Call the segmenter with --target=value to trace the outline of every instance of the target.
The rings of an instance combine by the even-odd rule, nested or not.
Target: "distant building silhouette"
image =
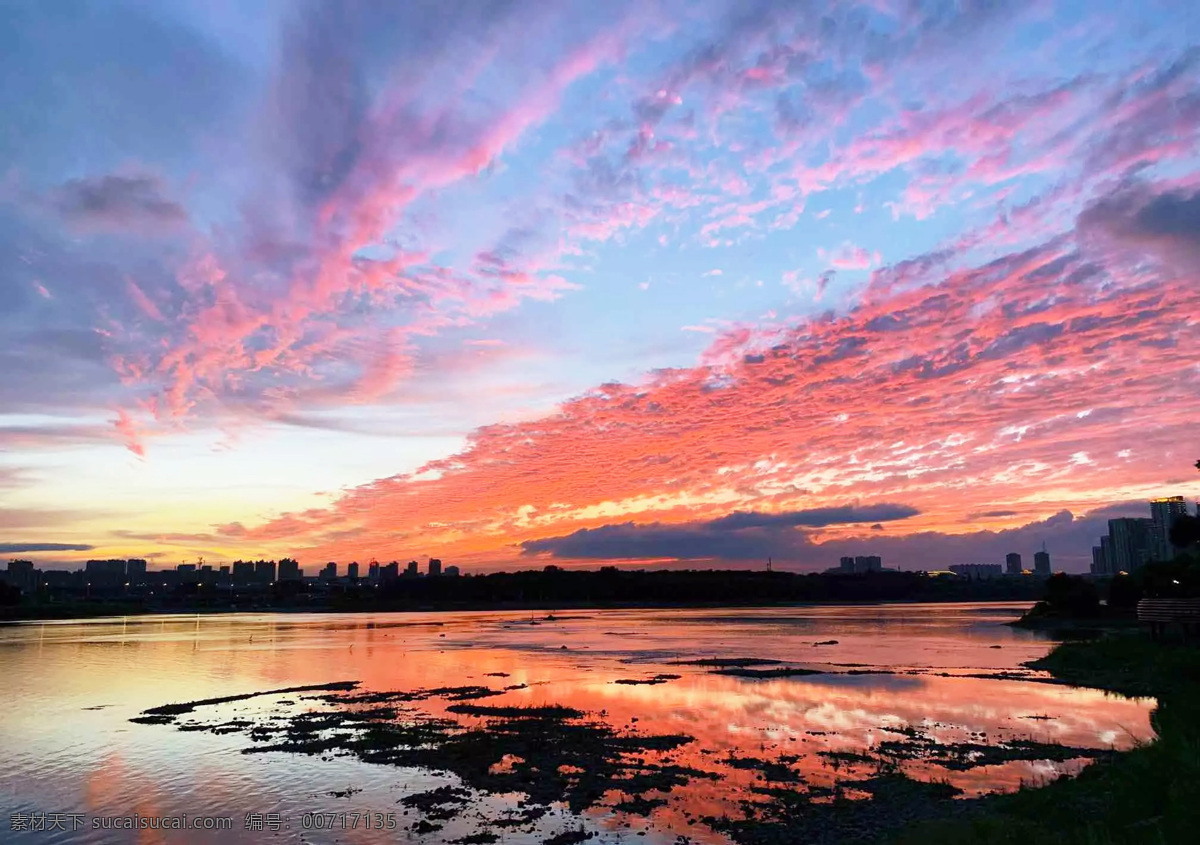
[[[378,561],[372,560],[369,565],[368,570],[368,580],[372,583],[377,583],[380,579],[380,565]]]
[[[882,571],[882,560],[880,556],[842,556],[838,567],[828,570],[829,573],[846,574],[858,574]]]
[[[126,582],[132,585],[141,585],[146,582],[147,568],[147,561],[143,559],[129,559],[126,563]]]
[[[255,580],[261,583],[274,583],[276,579],[276,561],[270,561],[260,560],[255,563]]]
[[[1111,535],[1106,535],[1101,538],[1100,549],[1105,568],[1105,573],[1110,575],[1115,574],[1119,571],[1115,564],[1115,554],[1112,545],[1112,540]]]
[[[405,575],[407,577],[411,577],[416,578],[419,574],[419,563],[415,560],[411,560],[406,564]]]
[[[33,562],[28,560],[10,560],[7,565],[6,580],[11,584],[24,592],[31,592],[36,586],[36,576]]]
[[[949,566],[949,570],[957,575],[971,578],[974,580],[997,578],[1003,576],[1003,567],[999,564],[957,564]]]
[[[301,580],[301,575],[298,561],[290,558],[285,558],[279,561],[278,568],[278,580],[281,582],[297,582]]]
[[[1006,571],[1008,575],[1013,576],[1021,575],[1023,571],[1022,557],[1019,553],[1014,552],[1006,554]]]
[[[1111,541],[1111,556],[1107,558],[1111,573],[1122,572],[1132,572],[1154,558],[1154,525],[1152,520],[1147,518],[1120,518],[1108,520],[1108,524]]]
[[[232,578],[235,584],[243,585],[254,581],[255,567],[253,561],[246,561],[238,560],[233,563],[232,568]]]
[[[1154,499],[1150,501],[1152,528],[1151,526],[1150,560],[1170,561],[1174,559],[1175,550],[1169,538],[1171,528],[1179,517],[1188,515],[1187,503],[1181,495]]]
[[[85,577],[91,586],[97,588],[115,588],[125,583],[126,561],[122,559],[112,559],[108,560],[88,560],[85,565]]]
[[[359,576],[359,564],[356,562],[351,562],[347,568],[347,578],[351,581],[356,581]]]
[[[329,561],[326,565],[320,572],[319,577],[321,581],[334,581],[337,577],[337,566],[336,562]]]
[[[1150,500],[1150,518],[1121,518],[1108,520],[1108,534],[1101,538],[1099,553],[1094,547],[1092,569],[1093,574],[1113,575],[1122,572],[1131,572],[1151,561],[1168,561],[1174,559],[1175,551],[1169,537],[1171,529],[1177,519],[1188,514],[1187,501],[1181,496],[1171,496]]]
[[[435,558],[430,558],[428,565],[428,575],[432,577],[440,576],[442,573],[442,560]]]
[[[1049,576],[1052,572],[1049,552],[1044,549],[1034,553],[1034,571],[1036,575],[1043,576]]]
[[[460,568],[456,565],[449,565],[445,567],[444,574],[450,577],[456,577],[460,575]]]

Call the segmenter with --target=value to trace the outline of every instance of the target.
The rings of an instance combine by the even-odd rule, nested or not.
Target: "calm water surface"
[[[733,815],[764,781],[760,771],[733,763],[739,758],[783,759],[808,787],[830,787],[855,778],[854,766],[818,752],[863,752],[918,732],[942,743],[1027,738],[1085,748],[1126,748],[1153,735],[1148,721],[1153,702],[1041,682],[1020,664],[1047,653],[1051,642],[1007,626],[1027,605],[976,604],[730,609],[565,611],[553,619],[525,612],[411,614],[174,616],[19,624],[0,627],[0,677],[4,693],[0,731],[0,841],[119,843],[198,842],[446,842],[493,829],[505,843],[538,843],[570,829],[596,832],[591,842],[675,843],[682,833],[696,843],[725,841],[700,821],[705,816]],[[649,796],[667,801],[643,816],[614,811],[620,793],[575,814],[562,805],[520,826],[488,827],[513,812],[522,796],[472,793],[462,812],[415,829],[423,815],[402,803],[407,796],[462,782],[451,773],[367,763],[336,749],[317,757],[279,752],[242,754],[257,741],[237,725],[280,724],[283,716],[332,706],[303,694],[264,696],[198,708],[172,725],[130,723],[129,719],[154,706],[338,681],[359,681],[358,691],[400,691],[476,685],[506,692],[471,703],[489,705],[566,705],[633,735],[684,734],[695,739],[664,756],[669,762],[714,775]],[[1024,760],[949,768],[929,760],[905,759],[902,768],[914,778],[946,780],[972,795],[1079,770],[1086,760]],[[95,818],[180,816],[231,816],[231,832],[94,830]],[[726,676],[681,661],[713,658],[768,658],[824,674],[769,679]],[[341,829],[351,821],[336,816],[333,830],[312,829],[316,813],[394,813],[395,830]],[[11,831],[13,814],[80,814],[83,829],[43,832]],[[436,696],[408,705],[422,716],[445,716],[454,701]],[[246,814],[278,814],[280,830],[246,831]],[[658,674],[682,677],[653,685],[614,683]],[[231,723],[227,733],[178,729]],[[480,717],[458,715],[465,726],[486,724]]]

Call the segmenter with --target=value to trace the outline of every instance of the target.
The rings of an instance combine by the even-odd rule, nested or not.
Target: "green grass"
[[[1159,703],[1151,719],[1158,738],[1107,761],[1088,766],[1078,777],[1061,779],[1045,786],[1024,788],[1015,793],[983,799],[977,812],[960,819],[925,823],[908,829],[891,841],[904,845],[951,843],[958,845],[1109,845],[1117,843],[1188,843],[1200,841],[1200,648],[1155,642],[1141,633],[1125,633],[1090,642],[1066,642],[1032,665],[1071,682],[1125,694],[1157,697]]]

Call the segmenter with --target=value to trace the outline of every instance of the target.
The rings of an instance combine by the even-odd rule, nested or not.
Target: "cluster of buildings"
[[[398,561],[393,561],[387,564],[381,564],[376,561],[370,562],[365,573],[361,575],[359,565],[356,561],[347,565],[345,577],[338,577],[338,563],[330,561],[318,573],[318,580],[327,582],[342,581],[357,582],[364,579],[371,584],[406,578],[431,577],[456,577],[461,574],[459,567],[452,565],[444,567],[440,559],[430,557],[426,573],[421,573],[417,560],[410,560],[402,571]]]
[[[1131,572],[1151,561],[1170,561],[1176,554],[1168,536],[1177,517],[1189,515],[1187,503],[1181,495],[1151,500],[1149,518],[1118,518],[1108,520],[1108,532],[1092,550],[1091,574],[1096,575],[1112,575]]]
[[[976,580],[1009,576],[1018,576],[1029,573],[1023,567],[1021,554],[1015,552],[1007,554],[1005,565],[984,563],[958,564],[950,566],[948,572],[954,575],[970,578]],[[880,556],[845,556],[840,558],[839,566],[825,570],[826,574],[859,574],[894,571],[882,567],[882,560]],[[1052,572],[1049,553],[1044,549],[1034,554],[1034,569],[1033,574],[1048,577]],[[935,574],[947,574],[945,571]]]
[[[419,563],[413,559],[402,571],[398,561],[382,564],[372,560],[364,573],[357,562],[348,563],[342,575],[336,562],[329,562],[314,576],[307,576],[296,560],[285,558],[281,560],[236,561],[231,564],[214,566],[203,562],[180,564],[173,569],[151,571],[143,559],[88,560],[82,570],[40,570],[30,560],[10,560],[1,577],[27,594],[42,589],[53,592],[74,592],[91,595],[153,592],[156,588],[168,591],[182,585],[203,585],[248,592],[264,590],[276,583],[310,584],[317,586],[352,586],[360,584],[376,585],[393,580],[424,577],[460,576],[459,566],[443,566],[441,559],[430,558],[426,572],[421,572]]]
[[[993,578],[1020,576],[1031,573],[1024,568],[1021,553],[1011,552],[1005,556],[1005,564],[991,563],[956,564],[949,567],[949,571],[957,575],[977,580]],[[1034,567],[1031,574],[1040,577],[1048,577],[1053,573],[1049,554],[1044,548],[1033,555]]]
[[[878,572],[885,571],[882,566],[882,560],[880,556],[845,556],[840,558],[839,566],[826,570],[826,574],[864,574],[868,572]]]

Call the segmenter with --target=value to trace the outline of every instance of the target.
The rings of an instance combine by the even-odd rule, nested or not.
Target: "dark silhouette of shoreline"
[[[596,570],[546,569],[483,574],[466,577],[431,577],[333,585],[281,581],[242,592],[197,584],[181,584],[166,593],[138,596],[116,594],[84,596],[74,594],[32,595],[0,609],[0,620],[148,614],[152,613],[268,611],[289,612],[356,612],[618,608],[742,607],[837,603],[995,601],[1035,601],[1045,591],[1045,579],[1032,576],[975,580],[914,572],[874,572],[862,574],[801,573],[734,570],[631,570],[606,567]]]

